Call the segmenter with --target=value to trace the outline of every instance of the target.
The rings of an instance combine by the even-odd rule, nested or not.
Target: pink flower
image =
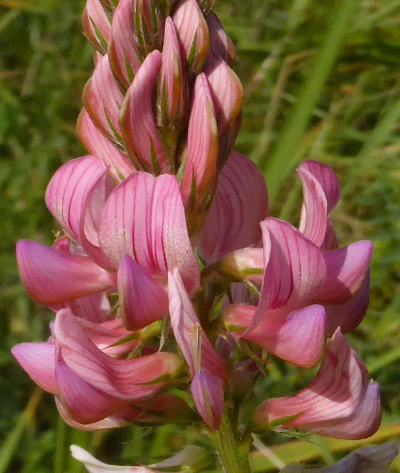
[[[337,330],[327,348],[325,359],[316,377],[306,388],[294,396],[270,399],[261,404],[256,410],[254,418],[257,423],[280,425],[286,428],[298,428],[325,436],[346,439],[356,439],[368,437],[374,434],[380,425],[381,419],[380,392],[378,384],[369,379],[367,370],[355,351],[350,347],[341,332]]]
[[[75,426],[83,425],[87,429],[107,428],[140,418],[141,410],[130,407],[136,402],[152,399],[165,386],[167,377],[174,377],[182,365],[174,354],[159,352],[132,359],[122,359],[112,357],[126,354],[139,345],[138,340],[112,346],[131,333],[121,327],[121,323],[117,320],[103,324],[94,324],[77,318],[66,308],[57,313],[52,336],[47,343],[23,343],[15,346],[12,350],[14,356],[23,368],[35,382],[45,390],[55,395],[60,412],[66,421]]]
[[[23,240],[17,244],[17,258],[22,281],[30,295],[40,303],[54,306],[99,293],[120,292],[122,312],[129,326],[135,329],[140,328],[163,316],[168,308],[165,290],[168,269],[179,267],[187,289],[191,294],[197,289],[199,282],[199,268],[193,252],[187,231],[184,210],[176,178],[167,174],[156,178],[146,173],[134,173],[113,190],[107,174],[107,169],[99,159],[90,156],[71,161],[59,169],[49,184],[46,196],[47,205],[73,243],[68,249],[49,248],[37,243]],[[157,305],[150,311],[146,304],[157,294]],[[143,305],[131,300],[134,293],[139,298],[139,291]]]
[[[343,332],[354,330],[364,315],[368,304],[369,280],[369,266],[373,244],[368,241],[360,241],[340,249],[325,250],[318,245],[327,246],[336,241],[329,220],[328,214],[338,200],[339,190],[337,180],[330,168],[315,162],[304,162],[299,170],[302,177],[305,197],[300,226],[301,232],[286,222],[273,218],[268,218],[261,223],[263,238],[263,249],[253,248],[236,249],[221,262],[223,270],[262,285],[258,306],[234,305],[226,310],[225,321],[231,328],[242,329],[241,335],[285,359],[301,366],[310,366],[316,363],[322,352],[325,336],[330,336],[340,326]],[[305,326],[309,338],[308,351],[300,350],[297,336]],[[315,303],[326,310],[315,312]],[[262,276],[257,270],[262,263]]]

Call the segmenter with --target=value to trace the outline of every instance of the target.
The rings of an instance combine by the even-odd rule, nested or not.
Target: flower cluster
[[[192,406],[184,401],[189,393],[198,413],[211,430],[218,430],[227,402],[237,391],[251,389],[261,366],[253,361],[266,352],[305,369],[322,364],[313,382],[296,395],[264,400],[254,412],[254,423],[306,430],[328,436],[352,439],[374,434],[380,423],[379,385],[369,379],[367,369],[343,336],[363,320],[368,304],[371,243],[363,240],[339,249],[330,215],[341,194],[337,179],[330,167],[311,160],[303,162],[298,169],[304,196],[299,228],[268,215],[268,193],[263,176],[249,159],[232,150],[240,124],[243,89],[231,66],[235,51],[209,1],[183,0],[88,0],[83,17],[84,32],[96,48],[94,72],[83,92],[83,109],[78,120],[78,135],[90,154],[67,162],[53,175],[46,192],[46,205],[64,233],[51,247],[23,239],[17,244],[17,259],[23,285],[32,298],[57,313],[47,343],[21,343],[12,349],[16,360],[37,384],[54,395],[61,416],[73,427],[88,430],[115,428],[134,422],[166,422],[192,415]],[[186,391],[186,396],[178,397],[178,390]]]

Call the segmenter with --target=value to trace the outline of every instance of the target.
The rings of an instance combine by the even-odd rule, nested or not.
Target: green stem
[[[215,441],[219,457],[224,469],[225,473],[250,473],[250,467],[248,462],[249,456],[248,450],[244,451],[242,449],[239,445],[232,430],[232,426],[227,414],[224,414],[222,420],[219,430],[216,432]]]

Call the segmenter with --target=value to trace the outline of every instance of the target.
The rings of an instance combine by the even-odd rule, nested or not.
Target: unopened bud
[[[152,51],[147,57],[127,92],[121,112],[121,119],[120,121],[123,137],[128,151],[133,160],[136,160],[138,167],[155,174],[173,172],[174,168],[174,163],[169,162],[167,154],[165,150],[165,144],[161,141],[161,136],[157,128],[153,111],[154,107],[153,98],[157,80],[161,65],[161,53],[158,51]]]
[[[119,124],[119,118],[120,110],[123,100],[123,96],[114,79],[110,66],[109,60],[106,54],[98,63],[91,78],[86,85],[82,97],[83,104],[91,119],[107,138],[118,144],[121,142],[121,132]]]
[[[262,248],[252,248],[250,247],[237,250],[230,253],[224,257],[220,264],[221,271],[241,280],[248,280],[255,284],[261,284],[263,279],[264,257]]]
[[[235,48],[231,40],[227,35],[219,19],[215,13],[210,13],[207,18],[207,22],[209,30],[210,36],[211,49],[225,60],[228,64],[232,64],[236,54]]]
[[[166,21],[164,43],[162,54],[162,60],[157,98],[157,121],[161,132],[172,148],[175,148],[179,133],[185,123],[184,120],[186,113],[188,97],[188,89],[185,75],[184,74],[179,42],[175,25],[169,16]]]
[[[190,69],[195,75],[199,72],[203,66],[208,55],[210,44],[210,37],[208,27],[205,19],[196,0],[180,0],[173,16],[173,19],[178,31],[179,37]]]
[[[82,20],[82,24],[84,32],[89,41],[93,44],[95,48],[103,54],[107,52],[108,45],[111,35],[111,25],[108,17],[99,0],[87,0],[86,6],[83,13]]]
[[[139,51],[139,46],[135,34],[135,26],[133,21],[134,7],[135,0],[120,0],[119,4],[114,13],[112,24],[112,35],[108,52],[112,70],[116,78],[125,89],[129,87],[135,75],[139,69],[143,60]]]
[[[203,73],[197,77],[194,88],[194,98],[189,122],[187,154],[184,164],[181,191],[184,203],[191,212],[199,214],[206,211],[210,205],[216,180],[216,176],[218,155],[218,132],[213,103],[207,79]]]
[[[217,430],[221,422],[224,405],[224,396],[223,381],[222,379],[203,370],[199,370],[193,378],[191,385],[191,390],[194,400],[197,409],[206,424],[213,430]]]

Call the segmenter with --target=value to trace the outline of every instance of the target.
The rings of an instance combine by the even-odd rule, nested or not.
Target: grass
[[[237,46],[238,56],[235,68],[245,85],[246,99],[242,129],[236,148],[252,157],[264,169],[273,199],[271,213],[283,216],[294,223],[298,220],[300,191],[292,172],[301,159],[312,158],[328,163],[337,171],[343,186],[343,197],[333,216],[342,244],[369,237],[375,246],[372,270],[372,294],[369,315],[350,339],[383,389],[384,425],[379,441],[399,435],[397,422],[400,417],[400,379],[398,374],[400,319],[400,173],[398,156],[400,151],[400,6],[397,0],[343,0],[334,2],[311,0],[219,0],[216,9]],[[88,446],[105,458],[130,464],[165,455],[190,442],[200,442],[197,428],[183,431],[173,426],[152,429],[135,426],[107,434],[84,434],[74,431],[59,421],[51,396],[38,396],[33,384],[16,365],[9,353],[11,346],[21,341],[46,339],[50,313],[27,299],[19,281],[14,256],[15,241],[23,237],[49,243],[55,227],[45,208],[43,194],[50,176],[61,163],[84,152],[76,137],[74,125],[80,106],[80,94],[91,69],[91,48],[80,33],[81,0],[0,0],[0,208],[1,220],[0,259],[0,309],[1,313],[0,378],[0,437],[6,439],[0,450],[0,472],[19,471],[23,473],[80,472],[80,465],[70,459],[67,449],[71,442]],[[288,393],[305,383],[297,371],[276,365],[265,385],[269,389]],[[312,446],[310,455],[301,458],[319,463],[330,457],[323,450],[327,448],[335,458],[354,446],[350,443],[329,441],[324,448]],[[274,449],[275,454],[285,462],[306,455],[306,447],[299,440]],[[258,472],[271,471],[268,461],[256,457]],[[286,439],[276,435],[262,439],[274,445],[283,443]],[[400,472],[399,461],[391,470]],[[216,471],[211,460],[210,469]]]

